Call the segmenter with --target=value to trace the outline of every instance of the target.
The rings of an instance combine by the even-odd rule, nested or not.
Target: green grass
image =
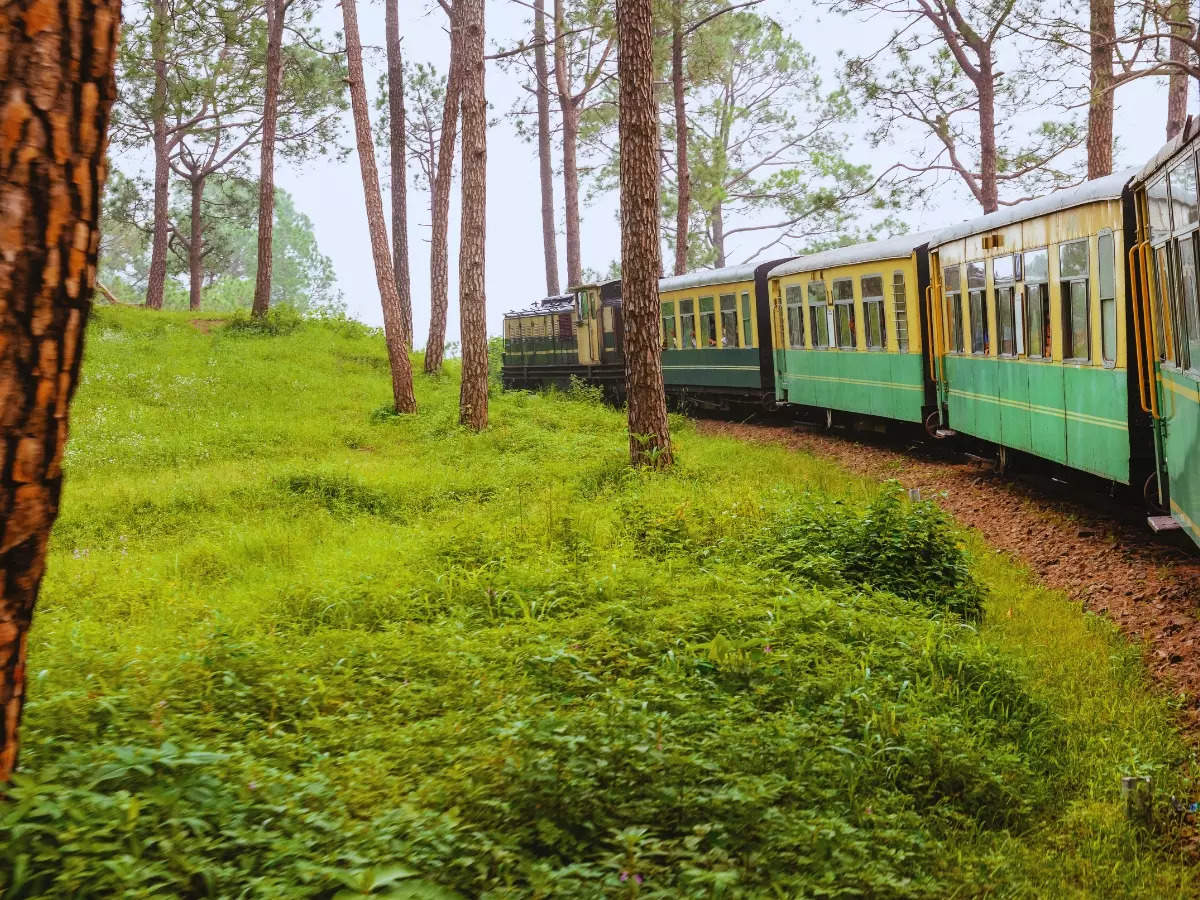
[[[940,515],[814,457],[699,435],[674,421],[680,465],[667,475],[628,472],[623,417],[580,396],[493,393],[490,430],[477,436],[458,429],[454,378],[418,378],[419,415],[392,417],[382,341],[352,324],[331,322],[199,332],[184,315],[102,310],[91,327],[83,384],[74,409],[67,486],[32,640],[22,774],[0,816],[3,897],[333,896],[340,888],[395,897],[812,896],[1177,896],[1197,893],[1174,839],[1166,798],[1188,791],[1189,750],[1173,728],[1169,701],[1148,688],[1136,654],[1107,625],[1037,586],[1019,567],[948,529]],[[1117,787],[1122,774],[1154,775],[1157,823],[1147,831],[1126,823]],[[969,614],[986,587],[982,622]]]

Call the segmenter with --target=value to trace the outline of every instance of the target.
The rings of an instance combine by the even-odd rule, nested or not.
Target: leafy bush
[[[279,304],[270,308],[264,317],[253,317],[247,310],[238,309],[229,317],[228,332],[235,335],[260,336],[276,336],[290,334],[302,326],[305,318],[292,306],[285,304]]]
[[[811,583],[830,585],[840,581],[879,588],[937,611],[949,612],[975,622],[983,615],[984,590],[970,572],[969,561],[944,512],[931,502],[906,503],[897,483],[886,486],[861,516],[843,505],[823,505],[814,516],[810,511],[763,537],[764,560]]]

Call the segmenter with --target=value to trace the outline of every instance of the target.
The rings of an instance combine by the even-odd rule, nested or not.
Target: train
[[[937,439],[955,438],[988,448],[1000,466],[1017,456],[1140,491],[1147,504],[1147,523],[1156,531],[1181,529],[1200,546],[1200,176],[1200,124],[1189,118],[1184,129],[1146,164],[941,228],[807,254],[662,278],[659,283],[663,378],[669,401],[681,408],[792,408],[810,415],[879,424],[910,423]],[[625,380],[620,280],[609,280],[581,285],[504,316],[502,382],[506,389],[566,388],[574,379],[601,388],[612,402],[622,402]]]

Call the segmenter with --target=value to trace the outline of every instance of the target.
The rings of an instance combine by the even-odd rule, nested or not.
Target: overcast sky
[[[521,90],[516,74],[489,62],[486,90],[497,120],[488,133],[488,184],[487,297],[489,333],[498,334],[504,311],[525,306],[545,293],[536,148],[520,139],[506,115]],[[332,258],[351,314],[374,325],[382,322],[371,257],[357,156],[352,154],[345,162],[315,161],[298,170],[284,169],[278,179],[313,221],[321,249]],[[777,19],[819,59],[831,84],[837,69],[836,49],[857,53],[879,45],[890,33],[891,22],[866,23],[815,12],[809,3],[769,0],[759,9]],[[1143,164],[1163,143],[1165,122],[1165,85],[1149,78],[1122,89],[1117,96],[1116,134],[1118,142],[1117,167]],[[448,53],[443,13],[429,0],[401,2],[403,36],[408,60],[433,62],[444,70]],[[429,297],[428,256],[428,195],[410,188],[410,237],[415,326],[418,345],[427,333]],[[582,209],[583,267],[603,271],[619,254],[620,242],[615,196]],[[488,48],[512,46],[527,31],[528,8],[515,0],[486,0]],[[944,189],[927,208],[903,213],[914,230],[972,217],[980,212],[962,190]],[[382,3],[362,3],[359,10],[363,44],[381,49],[384,43]],[[457,340],[456,278],[457,274],[458,197],[452,202],[449,340]],[[871,149],[864,143],[847,151],[856,161],[871,160],[881,169],[903,156],[903,147]],[[368,83],[373,89],[384,66],[383,50],[367,52]],[[331,35],[341,28],[340,7],[330,2],[322,20]],[[560,265],[566,269],[560,222]],[[561,208],[562,189],[558,182],[555,196]]]

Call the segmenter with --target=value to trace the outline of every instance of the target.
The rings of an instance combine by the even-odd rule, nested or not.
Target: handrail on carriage
[[[1130,283],[1132,291],[1132,305],[1135,336],[1136,363],[1138,376],[1139,404],[1143,412],[1153,415],[1153,412],[1147,401],[1147,381],[1145,369],[1144,350],[1142,332],[1141,309],[1139,295],[1139,283],[1140,267],[1137,261],[1140,254],[1141,243],[1134,243],[1130,247],[1127,255],[1130,275]]]

